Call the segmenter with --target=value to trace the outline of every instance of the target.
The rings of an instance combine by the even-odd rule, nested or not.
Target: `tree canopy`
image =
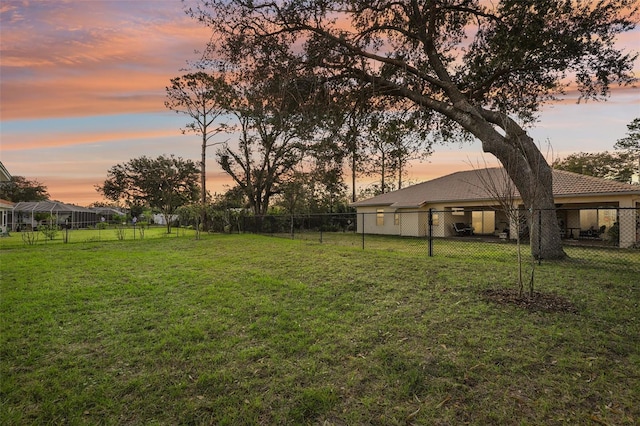
[[[4,182],[0,184],[0,199],[4,199],[15,203],[20,202],[45,201],[49,199],[49,195],[46,186],[36,180],[29,180],[21,176],[12,176],[10,182]]]
[[[374,104],[391,111],[395,102],[410,102],[424,117],[424,130],[433,130],[446,139],[455,134],[470,136],[481,140],[483,150],[496,156],[514,182],[527,208],[536,208],[543,211],[539,226],[532,223],[531,232],[533,239],[541,231],[543,244],[534,255],[549,258],[564,257],[554,208],[551,168],[523,126],[533,122],[542,105],[562,94],[571,82],[571,76],[583,99],[605,98],[612,86],[634,82],[632,71],[637,54],[621,52],[615,45],[616,35],[634,28],[639,6],[635,0],[603,0],[596,3],[584,0],[507,0],[488,2],[477,0],[305,0],[203,0],[193,15],[210,25],[214,32],[209,52],[234,64],[248,65],[274,60],[295,65],[300,70],[330,84],[338,91],[354,82],[370,90],[379,100]]]
[[[200,189],[198,185],[199,170],[194,162],[179,157],[162,155],[154,159],[145,156],[130,160],[125,163],[113,166],[108,172],[107,177],[102,186],[97,186],[96,190],[109,200],[115,201],[122,200],[129,206],[140,205],[145,205],[162,213],[167,224],[167,233],[171,228],[171,215],[181,206],[198,200]]]
[[[301,163],[314,136],[318,121],[312,112],[317,100],[314,96],[316,90],[309,86],[313,83],[291,72],[287,67],[280,67],[278,61],[267,61],[246,71],[228,77],[232,79],[233,94],[226,110],[235,116],[240,124],[240,137],[237,149],[227,146],[218,152],[218,161],[224,171],[230,175],[236,184],[244,193],[251,209],[257,216],[266,214],[272,196],[281,192],[281,187]]]
[[[640,118],[635,118],[631,123],[627,125],[627,135],[617,141],[614,147],[616,149],[623,150],[628,152],[633,155],[640,156]]]

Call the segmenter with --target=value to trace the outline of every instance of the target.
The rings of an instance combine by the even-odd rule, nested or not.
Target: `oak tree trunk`
[[[553,181],[552,170],[532,138],[521,129],[516,135],[508,133],[503,137],[494,137],[482,142],[483,150],[494,155],[500,161],[519,192],[528,215],[529,236],[532,255],[537,259],[561,259],[567,257],[562,246],[553,193]]]

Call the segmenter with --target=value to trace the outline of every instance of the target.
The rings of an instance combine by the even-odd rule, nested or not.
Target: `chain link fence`
[[[422,256],[443,256],[462,259],[477,258],[503,259],[516,258],[519,244],[521,253],[534,257],[538,263],[552,261],[549,255],[556,246],[568,256],[562,261],[569,264],[607,268],[624,268],[640,272],[640,209],[611,207],[606,208],[558,209],[552,211],[536,210],[532,211],[520,210],[516,216],[495,209],[477,210],[454,209],[444,210],[354,213],[333,214],[283,215],[255,217],[249,216],[242,218],[238,231],[323,243],[349,246],[368,249],[403,251]],[[545,220],[557,221],[557,232],[548,233],[540,231]]]

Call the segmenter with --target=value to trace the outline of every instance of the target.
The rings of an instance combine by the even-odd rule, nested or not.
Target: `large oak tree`
[[[541,227],[531,223],[531,236],[544,244],[532,247],[533,255],[548,258],[564,258],[554,207],[551,169],[532,138],[526,133],[526,125],[533,122],[541,106],[561,94],[572,79],[584,99],[600,98],[607,95],[613,84],[630,84],[632,65],[637,55],[622,52],[615,47],[616,35],[633,28],[638,5],[636,0],[504,0],[500,1],[456,0],[203,0],[200,8],[191,12],[212,27],[215,33],[210,51],[234,63],[254,62],[265,52],[280,52],[282,57],[305,63],[308,70],[330,82],[357,81],[372,88],[380,98],[408,100],[421,110],[435,112],[432,125],[444,136],[469,135],[481,140],[483,150],[498,158],[515,184],[527,208],[541,209]]]

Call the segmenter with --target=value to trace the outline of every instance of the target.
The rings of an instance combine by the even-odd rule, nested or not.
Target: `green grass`
[[[640,286],[636,273],[627,270],[546,263],[536,269],[537,290],[567,298],[577,307],[577,313],[533,311],[508,305],[497,305],[483,298],[484,290],[515,286],[515,266],[508,256],[429,257],[399,250],[364,250],[353,247],[248,235],[205,235],[197,242],[192,237],[29,245],[13,242],[13,236],[0,242],[1,299],[0,368],[1,424],[270,424],[477,424],[588,424],[632,425],[640,420]]]
[[[82,229],[60,230],[56,232],[53,239],[46,238],[45,234],[39,231],[31,232],[11,232],[9,237],[3,237],[0,241],[0,249],[5,248],[22,245],[32,245],[30,246],[82,243],[89,243],[113,241],[139,240],[152,238],[160,238],[191,237],[195,235],[195,231],[191,229],[172,227],[171,233],[167,234],[166,227],[159,225],[133,228],[132,226],[117,227],[113,225],[110,225],[104,229]]]

